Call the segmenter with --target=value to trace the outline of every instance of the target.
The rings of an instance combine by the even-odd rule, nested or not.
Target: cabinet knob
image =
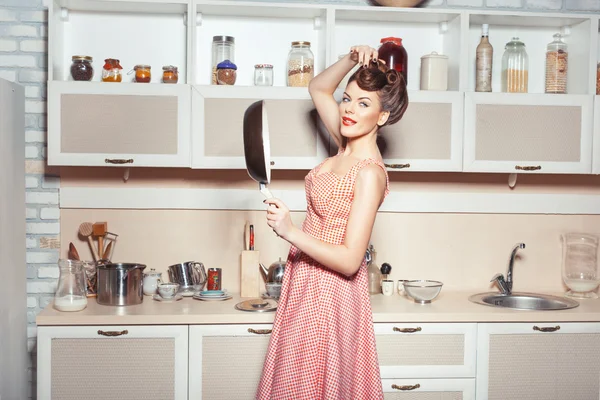
[[[529,171],[540,170],[542,169],[542,167],[538,165],[536,166],[524,166],[516,165],[515,168],[515,170]]]
[[[533,330],[535,331],[546,332],[554,332],[559,330],[560,328],[560,326],[550,327],[543,327],[533,326]]]
[[[411,328],[401,328],[393,327],[393,331],[397,332],[406,333],[412,333],[419,332],[423,329],[421,327]]]
[[[420,384],[410,385],[404,385],[400,386],[395,384],[392,384],[391,388],[399,390],[406,391],[412,390],[420,388]]]
[[[270,165],[273,166],[275,165],[275,162],[274,161],[270,161]]]
[[[114,337],[128,334],[128,330],[118,331],[105,331],[99,330],[97,331],[98,335],[99,335],[111,337]]]
[[[248,332],[251,333],[264,335],[265,334],[269,334],[273,331],[272,330],[268,329],[260,329],[256,330],[251,328],[248,328]]]
[[[403,169],[410,168],[410,163],[402,164],[389,164],[385,163],[384,165],[388,168],[395,169]]]
[[[110,164],[130,164],[134,163],[134,160],[132,159],[105,159],[105,163]]]

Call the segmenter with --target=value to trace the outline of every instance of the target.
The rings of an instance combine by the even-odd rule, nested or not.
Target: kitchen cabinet
[[[317,165],[328,156],[329,136],[319,121],[307,88],[259,87],[227,87],[204,85],[194,85],[192,94],[192,168],[232,169],[245,169],[243,130],[244,113],[248,106],[257,100],[265,100],[267,112],[271,157],[271,165],[273,169],[310,169]]]
[[[418,171],[462,171],[463,125],[463,94],[455,91],[429,93],[418,91],[410,91],[409,95],[410,103],[402,119],[396,124],[382,128],[380,136],[380,146],[385,163],[389,170]]]
[[[594,96],[594,117],[593,140],[593,168],[592,173],[596,174],[600,174],[600,96]]]
[[[479,324],[477,358],[477,400],[490,400],[555,399],[590,400],[599,399],[600,387],[598,377],[600,373],[600,323],[564,323],[489,323]]]
[[[83,399],[96,400],[114,399],[143,400],[183,400],[188,398],[187,388],[188,368],[188,326],[124,326],[63,326],[59,327],[45,326],[38,327],[37,390],[37,400],[79,400]]]
[[[473,172],[546,173],[591,173],[592,159],[592,116],[593,95],[563,95],[488,93],[465,93],[465,104],[464,171]]]
[[[255,324],[249,325],[193,325],[189,327],[189,399],[199,400],[204,399],[254,399],[262,371],[262,367],[267,350],[272,324]]]
[[[439,400],[475,400],[475,378],[471,379],[383,379],[382,381],[384,396],[384,400],[428,400],[432,399]]]

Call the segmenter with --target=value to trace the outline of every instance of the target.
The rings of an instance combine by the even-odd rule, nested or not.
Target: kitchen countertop
[[[174,302],[159,302],[145,295],[143,304],[123,307],[98,305],[94,298],[89,298],[87,308],[78,312],[59,312],[50,304],[36,317],[37,326],[102,325],[168,325],[266,323],[273,323],[275,312],[254,313],[236,310],[234,306],[240,301],[247,299],[233,293],[233,298],[225,301],[206,301],[196,300],[190,297]],[[577,308],[559,311],[541,311],[517,310],[479,305],[467,300],[473,292],[443,291],[432,303],[423,305],[415,303],[405,297],[397,296],[372,295],[371,300],[374,322],[402,323],[407,322],[590,322],[600,322],[600,299],[578,300],[580,304]],[[544,293],[561,296],[561,293]]]

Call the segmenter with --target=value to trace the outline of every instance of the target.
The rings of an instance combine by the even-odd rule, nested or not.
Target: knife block
[[[260,262],[259,255],[259,251],[253,250],[247,250],[241,252],[241,262],[240,285],[241,286],[240,293],[240,297],[259,297],[260,293],[261,277],[259,269],[260,268],[259,263]]]

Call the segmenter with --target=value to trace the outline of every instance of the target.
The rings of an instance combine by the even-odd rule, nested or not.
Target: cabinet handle
[[[392,384],[392,389],[395,389],[399,390],[406,391],[412,390],[420,388],[420,384],[410,385],[405,385],[399,386],[395,384]]]
[[[384,164],[387,168],[396,169],[401,169],[410,168],[410,163],[402,164],[386,164],[388,163]]]
[[[393,331],[397,332],[406,333],[412,333],[419,332],[423,329],[421,327],[413,328],[401,328],[393,327]]]
[[[248,328],[248,332],[251,333],[264,335],[265,334],[269,334],[273,331],[272,330],[268,329],[260,329],[256,330],[251,328]]]
[[[533,326],[533,330],[535,331],[546,332],[554,332],[559,330],[560,328],[560,326],[550,327],[543,327]]]
[[[274,161],[270,161],[270,165],[273,166],[275,165],[275,162]]]
[[[538,165],[536,166],[524,166],[516,165],[515,168],[515,170],[532,171],[537,170],[541,170],[542,168],[542,167]]]
[[[97,331],[98,335],[99,335],[111,337],[114,337],[128,334],[128,330],[118,331],[105,331],[99,330]]]
[[[105,159],[105,163],[110,164],[130,164],[134,163],[134,160],[132,159]]]

